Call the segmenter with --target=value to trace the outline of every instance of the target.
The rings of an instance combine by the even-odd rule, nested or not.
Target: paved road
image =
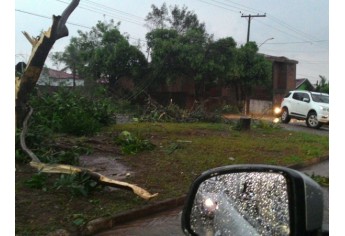
[[[305,121],[300,121],[293,119],[287,124],[280,123],[282,124],[280,124],[284,129],[294,131],[298,131],[311,133],[319,135],[323,135],[328,136],[329,134],[329,127],[328,125],[324,125],[319,129],[315,129],[307,127]]]
[[[95,236],[127,235],[125,236],[156,236],[160,235],[171,236],[181,236],[185,235],[182,233],[180,220],[182,207],[151,216],[144,219],[137,220],[129,223],[114,227],[113,229],[98,234]],[[300,171],[309,175],[314,174],[316,175],[329,176],[329,161],[325,161],[323,162],[301,170]],[[324,224],[329,224],[329,193],[328,188],[323,188],[324,192]]]

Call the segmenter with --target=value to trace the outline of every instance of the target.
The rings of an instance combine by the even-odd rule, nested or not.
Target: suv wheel
[[[289,122],[291,118],[288,113],[288,109],[287,108],[283,108],[281,117],[281,121],[284,123],[289,123]]]
[[[309,112],[307,117],[306,122],[307,126],[311,128],[316,128],[316,129],[321,127],[322,126],[322,122],[321,124],[317,119],[317,115],[316,112],[312,111],[313,112]]]

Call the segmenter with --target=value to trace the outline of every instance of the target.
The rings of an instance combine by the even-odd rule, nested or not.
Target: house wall
[[[272,103],[273,105],[272,101],[266,100],[260,100],[250,99],[249,108],[250,106],[250,112],[248,113],[254,114],[258,114],[271,115],[272,113],[272,108],[273,110]]]
[[[37,85],[44,86],[51,86],[56,87],[58,86],[73,87],[73,76],[64,72],[59,72],[54,70],[52,71],[55,71],[54,76],[59,75],[56,77],[54,77],[49,74],[49,70],[52,70],[50,69],[44,68],[37,82]],[[76,86],[84,86],[84,80],[82,79],[76,78],[75,80]],[[58,74],[60,73],[61,75]]]
[[[294,90],[296,86],[296,64],[298,63],[280,62],[274,62],[273,65],[273,106],[281,105],[280,104],[281,102],[284,97],[290,90]]]
[[[50,86],[60,86],[73,87],[73,78],[63,79],[58,78],[40,77],[40,78],[37,83],[37,85]],[[77,79],[75,80],[76,86],[84,86],[84,80],[77,80]]]

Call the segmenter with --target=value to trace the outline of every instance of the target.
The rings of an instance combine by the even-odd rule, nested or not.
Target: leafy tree
[[[205,24],[203,23],[199,23],[199,21],[196,14],[188,10],[186,6],[183,6],[181,10],[176,4],[174,7],[171,7],[171,16],[168,20],[171,25],[171,28],[176,30],[179,34],[184,34],[190,29],[197,29],[201,31],[201,32],[205,32]]]
[[[64,52],[56,52],[52,54],[51,58],[54,62],[55,66],[57,63],[62,62],[67,65],[67,68],[71,69],[73,78],[73,86],[75,87],[76,85],[75,80],[78,73],[78,67],[79,69],[82,61],[82,60],[77,38],[74,37],[70,39],[70,44],[66,47]]]
[[[247,107],[252,91],[253,86],[266,86],[271,85],[272,71],[272,63],[265,59],[263,55],[256,53],[258,52],[258,48],[255,42],[250,42],[244,45],[243,45],[237,50],[236,61],[236,66],[234,76],[230,83],[236,88],[236,95],[238,103],[241,104],[243,101]]]
[[[207,48],[205,56],[206,67],[206,71],[207,77],[215,78],[215,81],[212,81],[220,85],[230,85],[232,80],[236,77],[236,60],[235,62],[237,52],[236,43],[232,37],[226,37],[228,38],[223,38],[213,42],[209,42]]]
[[[164,3],[160,9],[152,4],[152,10],[145,19],[151,26],[155,26],[146,36],[148,46],[151,52],[151,66],[152,72],[151,76],[155,79],[156,84],[167,84],[177,79],[193,79],[202,85],[203,77],[205,52],[207,43],[210,38],[205,29],[204,24],[199,23],[197,15],[189,11],[184,7],[180,10],[178,6],[170,7],[170,15]]]
[[[319,76],[321,80],[320,79],[320,84],[319,81],[317,81],[316,86],[316,91],[325,93],[329,93],[329,83],[326,78],[325,76],[321,76],[321,75]]]
[[[129,44],[128,37],[123,36],[118,29],[119,23],[115,25],[112,19],[110,23],[98,22],[94,28],[89,32],[78,31],[79,37],[73,38],[70,44],[60,56],[56,56],[56,59],[65,62],[72,69],[75,65],[74,63],[76,58],[80,62],[76,68],[78,68],[80,73],[85,75],[87,74],[96,79],[101,79],[108,82],[110,91],[113,91],[119,78],[123,76],[129,76],[133,78],[139,78],[144,73],[148,63],[143,53],[136,47]]]
[[[153,4],[151,5],[152,11],[146,16],[145,21],[147,22],[146,26],[152,30],[153,29],[161,29],[166,28],[166,24],[168,20],[168,11],[167,7],[165,3],[163,3],[161,7],[162,8],[159,8]]]

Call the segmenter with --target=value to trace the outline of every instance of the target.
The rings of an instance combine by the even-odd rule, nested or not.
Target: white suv
[[[307,127],[316,128],[320,128],[324,124],[329,124],[329,94],[317,92],[304,91],[300,90],[296,90],[294,91],[290,91],[284,98],[281,104],[280,116],[283,123],[288,123],[292,117],[299,120],[306,120]]]

